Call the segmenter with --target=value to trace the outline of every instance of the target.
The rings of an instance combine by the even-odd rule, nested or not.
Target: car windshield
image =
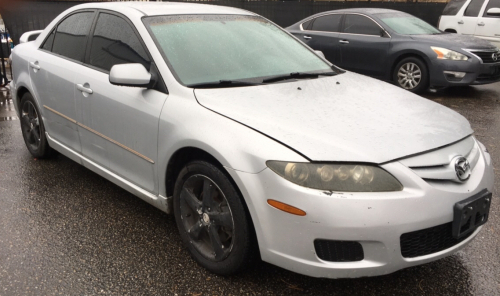
[[[256,82],[261,82],[266,78],[294,73],[324,73],[333,72],[332,67],[306,47],[279,28],[261,17],[238,15],[176,15],[172,16],[160,16],[144,18],[144,22],[175,76],[183,85],[192,86],[207,83],[241,80]]]
[[[383,14],[377,15],[384,23],[397,33],[404,35],[426,35],[439,34],[442,32],[437,29],[431,25],[424,21],[418,18],[408,14],[399,13],[401,14],[386,13],[388,14]]]

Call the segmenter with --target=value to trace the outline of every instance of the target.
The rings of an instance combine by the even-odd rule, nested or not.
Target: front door
[[[482,14],[478,19],[477,23],[477,27],[475,33],[476,36],[487,40],[496,44],[494,45],[500,46],[500,16],[495,15],[491,15],[487,13],[489,9],[496,8],[500,8],[500,0],[489,0]]]
[[[109,71],[113,65],[128,63],[141,63],[148,71],[151,66],[150,58],[131,24],[119,15],[101,12],[98,17],[89,47],[86,62],[89,66],[75,77],[76,98],[81,102],[82,110],[82,121],[79,127],[79,132],[82,143],[82,154],[122,177],[152,193],[157,193],[158,187],[156,175],[158,155],[157,144],[159,116],[168,94],[152,89],[118,86],[112,85],[109,81]]]
[[[363,74],[376,77],[384,77],[387,69],[388,61],[388,53],[391,43],[391,39],[387,36],[382,35],[383,30],[379,25],[369,18],[365,16],[357,14],[345,14],[343,29],[339,36],[340,52],[341,54],[339,66],[352,71]]]

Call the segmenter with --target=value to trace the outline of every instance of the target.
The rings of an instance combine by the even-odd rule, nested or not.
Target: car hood
[[[472,36],[453,34],[449,34],[427,35],[411,35],[410,37],[415,40],[422,42],[426,42],[432,45],[436,46],[452,48],[471,49],[495,50],[496,48],[493,44],[483,39]]]
[[[202,106],[258,131],[290,147],[313,161],[347,161],[381,163],[446,145],[464,138],[473,132],[467,120],[459,114],[443,106],[386,83],[361,75],[348,72],[335,76],[258,86],[215,89],[195,89],[195,96]]]

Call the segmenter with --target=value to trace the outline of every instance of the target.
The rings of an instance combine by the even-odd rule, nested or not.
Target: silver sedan
[[[193,4],[116,2],[78,5],[62,13],[42,32],[26,33],[12,55],[14,80],[11,87],[26,146],[35,158],[48,158],[58,152],[99,174],[165,212],[174,214],[182,240],[191,256],[202,266],[215,273],[225,275],[240,271],[257,258],[305,275],[332,278],[380,275],[447,256],[464,247],[477,235],[488,218],[493,186],[493,169],[489,153],[475,138],[467,120],[452,110],[380,81],[342,70],[266,19],[247,11],[225,7]],[[27,42],[36,34],[40,34],[35,41]]]

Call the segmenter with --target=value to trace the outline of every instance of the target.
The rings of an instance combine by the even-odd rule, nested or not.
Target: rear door
[[[157,72],[143,43],[132,24],[124,16],[108,12],[100,12],[97,18],[87,50],[86,67],[75,76],[75,85],[81,89],[76,91],[76,98],[80,103],[82,111],[82,121],[79,127],[79,134],[82,141],[82,154],[118,175],[152,193],[156,193],[158,186],[156,176],[158,124],[160,114],[167,97],[166,91],[160,91],[153,89],[112,85],[109,81],[109,72],[113,65],[131,63],[141,63],[148,71]],[[159,77],[159,83],[163,83]]]
[[[487,13],[489,9],[496,8],[500,8],[500,0],[489,0],[486,5],[484,11],[480,15],[477,22],[477,27],[475,33],[476,36],[487,40],[493,42],[495,42],[497,46],[500,46],[500,16],[490,15]]]
[[[304,31],[301,40],[302,40],[313,49],[322,51],[326,59],[335,64],[339,61],[340,54],[338,40],[342,15],[343,14],[328,14],[315,18],[308,24],[306,28],[302,27]]]
[[[382,27],[369,17],[359,14],[346,14],[344,17],[343,29],[339,36],[340,52],[340,61],[338,65],[346,69],[363,74],[376,77],[382,77],[387,73],[388,61],[388,53],[390,46],[391,38],[383,33]]]
[[[464,12],[463,16],[458,22],[458,27],[459,31],[456,33],[467,35],[474,35],[477,27],[478,21],[478,17],[485,0],[471,0]]]
[[[82,71],[86,43],[95,14],[95,11],[79,11],[69,15],[57,25],[30,59],[30,76],[34,93],[40,104],[39,108],[43,109],[42,114],[44,115],[45,127],[50,136],[75,151],[80,152],[81,148],[78,132],[77,123],[81,115],[74,96],[74,80],[76,74]]]

